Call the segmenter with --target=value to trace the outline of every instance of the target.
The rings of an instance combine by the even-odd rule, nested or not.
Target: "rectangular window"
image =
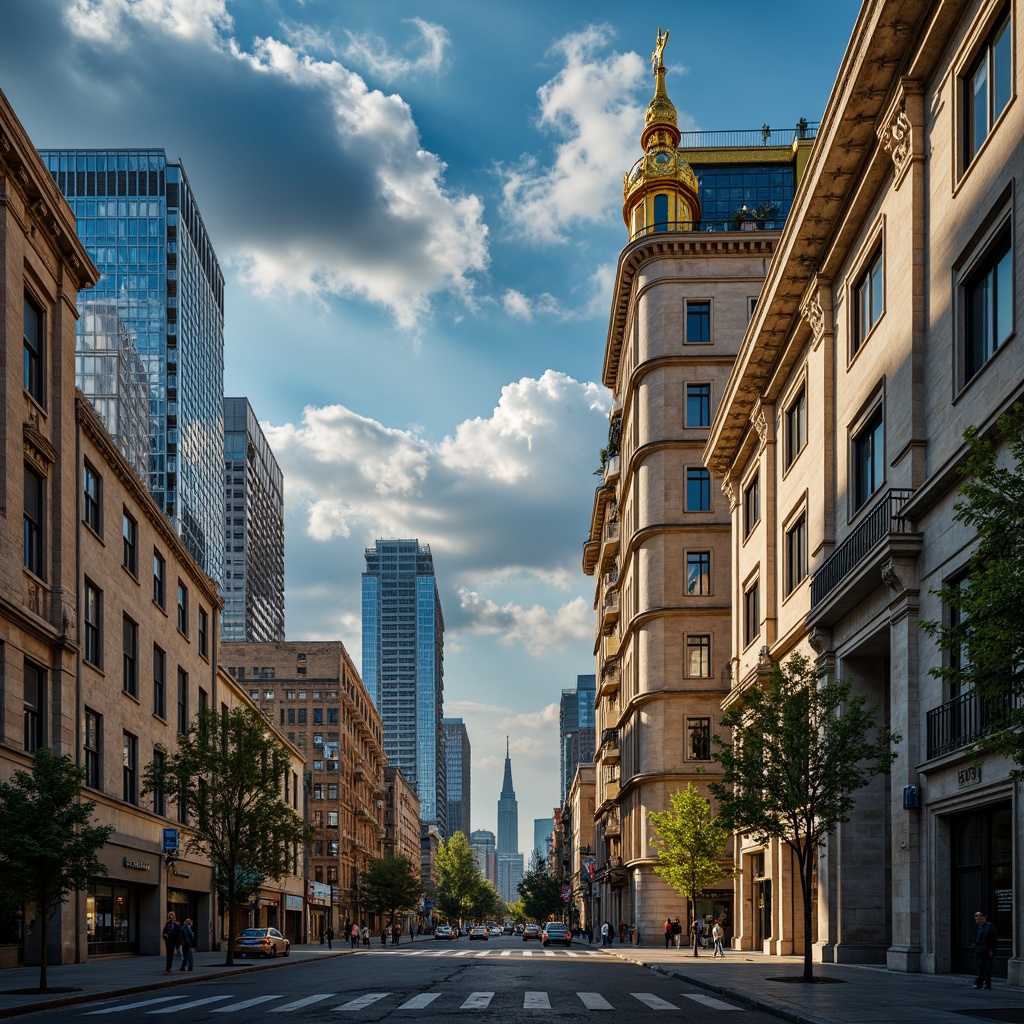
[[[1008,4],[964,77],[965,142],[964,165],[968,166],[990,133],[997,119],[1009,101],[1012,90],[1012,22]]]
[[[295,709],[290,707],[287,711],[287,724],[291,725],[295,725]]]
[[[961,286],[965,309],[964,328],[964,359],[965,383],[974,377],[988,360],[1009,337],[1013,330],[1013,262],[1009,233],[1000,236],[988,255],[982,259]]]
[[[188,673],[179,666],[177,674],[177,731],[181,734],[188,734],[189,724],[189,695],[188,690],[189,680]]]
[[[313,747],[322,747],[324,743],[323,734],[321,733],[313,733]]]
[[[711,678],[711,635],[687,635],[686,640],[686,675],[691,678]]]
[[[138,741],[137,737],[125,731],[123,737],[123,799],[127,802],[134,805],[138,804]]]
[[[689,760],[697,760],[706,761],[711,760],[711,719],[706,717],[687,719],[687,755]]]
[[[688,596],[704,596],[710,594],[710,571],[711,551],[688,551],[686,555],[686,591]]]
[[[786,595],[790,593],[808,576],[806,515],[801,515],[786,532],[785,539],[785,556],[786,564],[785,569]]]
[[[708,470],[701,468],[686,468],[686,512],[705,512],[710,511],[710,474]]]
[[[338,801],[338,784],[328,784],[328,801]]]
[[[26,294],[24,298],[24,366],[23,387],[41,406],[44,402],[44,313]]]
[[[32,753],[46,744],[45,714],[46,702],[46,675],[44,669],[32,662],[25,660],[24,665],[24,746],[25,752]]]
[[[743,521],[744,537],[748,536],[760,520],[759,474],[754,476],[743,492]]]
[[[302,725],[307,724],[307,710],[304,708],[300,708],[298,711],[297,724]]]
[[[756,581],[744,591],[744,619],[743,623],[744,633],[744,644],[749,646],[760,634],[760,620],[759,581]]]
[[[339,709],[335,708],[327,708],[327,718],[328,724],[339,724]]]
[[[883,413],[881,407],[873,413],[868,421],[853,438],[852,447],[855,508],[860,509],[884,482],[885,476],[884,453],[884,432]]]
[[[709,344],[711,340],[710,324],[711,304],[708,300],[693,301],[687,299],[684,303],[685,309],[685,334],[684,343],[689,344]]]
[[[44,567],[44,525],[45,491],[44,479],[26,464],[24,470],[24,567],[40,578],[45,578]]]
[[[179,580],[177,587],[177,627],[180,632],[187,637],[189,633],[188,606],[188,600],[189,594],[186,586]]]
[[[96,533],[102,537],[102,512],[101,508],[102,492],[102,479],[89,463],[85,462],[83,466],[83,521]]]
[[[166,816],[166,799],[164,790],[162,785],[156,785],[153,790],[153,807],[154,813],[160,816]],[[154,748],[153,755],[153,766],[158,779],[165,763],[165,755],[163,751]]]
[[[313,725],[319,725],[323,724],[323,708],[313,708]]]
[[[137,698],[138,694],[138,625],[126,615],[123,618],[123,690],[131,696]]]
[[[337,828],[339,824],[339,812],[335,810],[330,810],[327,814],[327,823],[328,827]]]
[[[138,574],[138,552],[137,548],[138,536],[138,528],[136,520],[125,510],[123,514],[123,546],[122,565],[136,578]]]
[[[872,257],[868,265],[855,284],[853,290],[853,320],[851,347],[851,357],[857,352],[871,330],[882,314],[884,306],[884,282],[882,252],[880,247]]]
[[[807,416],[806,391],[802,388],[785,413],[785,468],[789,468],[805,445],[807,440]]]
[[[314,783],[313,788],[313,800],[324,800],[324,787],[323,783]]]
[[[209,639],[209,615],[206,610],[200,607],[198,615],[198,640],[199,654],[205,658],[209,657],[208,649]]]
[[[338,856],[339,852],[339,841],[335,840],[327,841],[327,854],[330,856]]]
[[[86,707],[85,712],[84,748],[85,786],[97,790],[102,790],[101,760],[102,716]]]
[[[153,653],[153,677],[154,681],[153,696],[153,713],[161,718],[166,719],[166,653],[159,647],[154,644]]]
[[[686,426],[690,428],[697,427],[710,427],[710,384],[686,384]]]
[[[162,609],[166,609],[166,563],[164,559],[158,552],[154,550],[153,559],[153,601]]]
[[[97,667],[102,668],[102,592],[87,579],[84,588],[84,659]]]

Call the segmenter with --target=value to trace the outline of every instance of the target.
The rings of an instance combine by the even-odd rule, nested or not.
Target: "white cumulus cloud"
[[[418,37],[401,53],[397,52],[383,39],[375,34],[347,32],[349,42],[344,51],[344,56],[351,61],[366,68],[383,81],[389,82],[422,73],[437,74],[442,70],[450,40],[445,28],[417,17],[407,21],[417,29]],[[407,56],[406,52],[417,52],[415,56]]]

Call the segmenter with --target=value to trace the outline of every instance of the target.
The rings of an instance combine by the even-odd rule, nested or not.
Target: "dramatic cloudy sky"
[[[446,623],[445,713],[466,720],[473,749],[473,826],[494,829],[506,734],[510,736],[523,851],[529,852],[535,817],[548,817],[557,801],[558,693],[593,668],[593,582],[580,569],[609,402],[599,380],[615,260],[626,238],[621,218],[621,176],[638,155],[643,111],[653,90],[649,59],[658,26],[670,28],[668,88],[685,129],[777,128],[820,118],[856,17],[856,0],[790,0],[769,7],[747,0],[698,4],[546,0],[4,0],[0,40],[0,84],[38,147],[161,147],[184,164],[227,278],[225,389],[251,399],[286,475],[288,638],[342,639],[360,664],[360,582],[364,549],[380,536],[416,537],[433,551]]]

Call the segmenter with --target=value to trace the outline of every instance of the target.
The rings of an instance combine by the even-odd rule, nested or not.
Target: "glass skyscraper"
[[[223,399],[225,432],[225,479],[226,501],[224,524],[225,578],[223,587],[224,601],[221,636],[223,641],[280,642],[285,640],[284,574],[285,554],[283,475],[248,400],[243,397],[227,397]]]
[[[220,583],[224,581],[223,377],[224,279],[182,164],[169,161],[163,149],[124,150],[41,150],[40,155],[76,214],[78,233],[103,277],[95,288],[80,292],[80,302],[99,300],[114,303],[145,368],[149,392],[148,486],[203,571]]]
[[[461,718],[444,718],[443,723],[445,734],[446,764],[446,803],[448,836],[460,830],[468,839],[470,835],[471,791],[471,747],[466,726]]]
[[[596,675],[577,675],[576,689],[562,689],[560,708],[560,804],[564,807],[578,764],[593,762],[595,749],[595,719]]]
[[[424,826],[435,825],[442,838],[447,836],[445,739],[443,725],[443,647],[444,625],[430,548],[414,540],[377,540],[374,548],[365,550],[366,571],[362,574],[362,678],[382,718],[385,750],[389,763],[400,768],[420,797],[420,818]]]
[[[518,804],[513,784],[510,754],[507,738],[502,790],[497,804],[497,845],[498,891],[505,902],[515,901],[518,897],[517,886],[523,875],[523,857],[519,850],[518,825]]]

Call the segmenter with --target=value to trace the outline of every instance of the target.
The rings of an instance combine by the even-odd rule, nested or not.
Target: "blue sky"
[[[409,3],[390,0],[5,0],[0,38],[0,85],[38,147],[158,146],[183,162],[226,275],[225,390],[251,399],[286,477],[286,610],[288,639],[342,639],[359,665],[362,551],[380,536],[416,537],[432,547],[446,623],[446,714],[465,719],[473,749],[473,827],[495,829],[506,733],[510,739],[524,853],[537,817],[548,817],[558,800],[557,748],[559,691],[593,668],[593,582],[580,569],[610,398],[599,382],[615,262],[626,237],[621,218],[621,177],[637,157],[644,110],[653,90],[649,59],[658,27],[669,28],[667,85],[684,130],[783,127],[821,116],[859,9],[853,0],[694,4],[461,0]]]

